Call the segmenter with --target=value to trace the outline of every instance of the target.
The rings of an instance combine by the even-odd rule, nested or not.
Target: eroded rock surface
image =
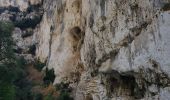
[[[74,87],[75,100],[130,100],[134,99],[153,100],[157,99],[164,100],[168,100],[170,80],[169,81],[170,73],[170,55],[169,26],[170,21],[169,0],[141,0],[137,1],[133,0],[56,0],[48,0],[44,1],[45,12],[40,26],[39,35],[39,45],[37,51],[37,57],[43,61],[47,61],[47,67],[55,69],[56,78],[54,84],[62,82],[70,83],[70,86]],[[72,31],[76,26],[81,30],[72,32]]]
[[[40,0],[1,0],[0,3],[0,7],[6,7],[4,8],[13,7],[17,7],[22,11],[26,11],[30,4],[31,5],[37,5],[42,3],[44,1]]]
[[[29,63],[33,62],[35,57],[37,41],[35,33],[38,31],[38,27],[42,19],[43,13],[43,2],[40,0],[1,0],[0,3],[0,21],[10,21],[14,24],[15,28],[13,32],[12,36],[16,45],[15,46],[15,53],[19,55],[19,56],[23,56],[24,58],[28,60]]]
[[[62,82],[70,84],[73,89],[74,100],[131,100],[135,99],[148,100],[169,100],[170,90],[170,32],[170,0],[44,0],[43,3],[43,16],[40,25],[35,27],[31,27],[34,31],[31,40],[36,40],[36,57],[43,62],[46,62],[46,67],[50,68],[54,68],[56,77],[54,84],[58,84]],[[30,0],[26,4],[24,3],[19,8],[19,10],[24,11],[25,7],[30,4],[35,5],[39,4],[42,1]],[[3,4],[0,0],[0,5],[8,6],[14,4],[4,0]],[[39,12],[42,10],[35,10],[35,11]],[[28,36],[31,34],[27,34],[23,36]],[[18,6],[20,2],[16,2]],[[27,31],[31,31],[28,28]],[[16,1],[18,0],[11,0]]]

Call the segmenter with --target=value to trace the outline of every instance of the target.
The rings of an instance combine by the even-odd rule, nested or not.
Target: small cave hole
[[[139,7],[140,6],[136,3],[130,5],[131,10],[137,10]]]
[[[68,12],[68,9],[66,9],[66,12]]]
[[[36,52],[36,45],[33,45],[29,47],[29,53],[35,56]]]
[[[71,34],[75,40],[80,40],[81,36],[81,31],[80,27],[76,26],[74,27],[70,30],[70,32]]]
[[[110,77],[108,81],[110,85],[109,86],[110,92],[108,92],[109,97],[112,93],[116,93],[118,95],[123,95],[132,96],[136,99],[140,99],[144,97],[146,90],[143,85],[141,89],[136,82],[136,78],[134,76],[130,75],[120,75],[120,77],[121,78],[117,79],[113,77]],[[121,92],[117,92],[120,88],[121,90]]]
[[[54,30],[54,26],[51,26],[50,28],[50,32],[53,32]]]
[[[44,85],[45,83],[48,87],[49,84],[54,82],[55,78],[55,76],[54,69],[50,69],[46,68],[45,71],[45,75],[43,79]]]
[[[18,49],[13,49],[14,52],[18,54],[22,54],[22,48],[16,48]]]
[[[93,100],[93,99],[92,95],[89,94],[87,95],[85,100]]]
[[[22,38],[26,38],[32,36],[33,35],[33,31],[31,30],[25,30],[27,31],[22,34]]]

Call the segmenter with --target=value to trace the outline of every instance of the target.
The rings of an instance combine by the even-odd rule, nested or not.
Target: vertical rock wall
[[[0,0],[0,21],[10,21],[14,24],[15,28],[13,33],[12,36],[16,45],[15,44],[14,51],[15,53],[21,56],[24,56],[26,60],[30,63],[34,61],[34,59],[36,48],[37,41],[36,36],[34,33],[36,33],[38,30],[39,22],[40,24],[43,14],[43,4],[42,0]]]
[[[22,11],[28,10],[26,9],[30,6],[28,5],[35,5],[43,3],[42,2],[42,0],[1,0],[0,3],[0,7],[10,7],[8,6],[20,7],[18,8]]]
[[[62,82],[71,84],[70,85],[73,89],[73,93],[75,100],[131,100],[135,99],[148,100],[169,100],[170,98],[170,48],[170,0],[43,0],[43,16],[40,25],[36,26],[33,37],[36,42],[36,57],[43,62],[46,62],[46,67],[50,68],[54,68],[56,77],[54,84],[58,84]],[[28,5],[35,5],[42,4],[42,0],[0,0],[0,6],[4,8],[10,6],[19,7],[20,12],[28,10]],[[32,15],[36,16],[34,13],[27,16],[29,19]],[[32,42],[32,38],[27,40]],[[42,10],[38,10],[39,13]],[[2,19],[6,17],[2,17]]]

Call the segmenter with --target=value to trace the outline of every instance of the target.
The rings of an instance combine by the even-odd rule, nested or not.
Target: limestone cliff
[[[74,87],[75,91],[75,99],[80,100],[88,100],[95,99],[93,100],[124,99],[156,99],[167,100],[169,97],[169,87],[170,67],[169,63],[170,57],[169,27],[170,20],[169,9],[169,0],[141,0],[137,1],[133,0],[64,0],[46,0],[44,3],[44,8],[45,12],[40,26],[40,30],[38,34],[39,38],[39,45],[37,51],[37,57],[43,61],[47,61],[47,67],[55,69],[56,78],[54,84],[62,82],[62,81],[70,83],[70,85]]]
[[[13,22],[15,26],[15,29],[13,33],[14,42],[16,43],[15,50],[16,53],[20,55],[25,57],[30,62],[34,61],[35,52],[36,48],[36,44],[37,42],[36,38],[33,34],[38,30],[39,22],[40,24],[43,14],[43,2],[40,0],[1,0],[0,3],[0,21],[9,21],[9,20]]]
[[[44,0],[43,3],[40,3],[43,7],[43,16],[40,25],[33,27],[34,33],[30,41],[36,40],[36,58],[46,63],[46,67],[51,69],[54,68],[56,77],[54,84],[60,84],[61,82],[68,83],[73,88],[72,92],[75,100],[131,100],[135,99],[146,100],[170,100],[170,27],[170,0]],[[43,1],[26,0],[26,4],[36,4]],[[0,0],[0,6],[4,4],[2,1],[6,2],[5,6],[14,4],[7,2],[12,0]],[[25,3],[18,7],[24,12]],[[17,5],[21,5],[18,1],[25,1],[25,0],[13,0]],[[38,10],[39,13],[42,10]]]
[[[42,0],[1,0],[0,3],[0,7],[9,7],[10,6],[17,7],[22,11],[28,10],[26,9],[31,5],[35,5],[43,3],[42,2]]]

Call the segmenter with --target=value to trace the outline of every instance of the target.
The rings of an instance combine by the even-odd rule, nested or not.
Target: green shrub
[[[36,24],[39,24],[42,18],[41,16],[35,16],[35,17],[31,19],[32,18],[28,18],[20,20],[14,22],[16,27],[18,27],[22,29],[30,28],[34,28],[38,25]]]
[[[2,33],[0,35],[4,35],[4,37],[7,36],[5,37],[10,37],[12,32],[14,28],[14,24],[12,22],[8,21],[0,21],[0,30]]]
[[[14,72],[15,68],[14,66],[16,65],[15,56],[13,50],[13,43],[11,35],[14,28],[13,24],[11,23],[13,22],[10,22],[0,21],[0,63],[1,61],[0,68],[0,81],[7,83],[11,83],[14,79],[15,77],[13,76],[16,76],[16,73]],[[12,76],[14,77],[11,77]]]
[[[49,94],[43,98],[45,99],[43,100],[55,100],[55,98],[50,94]]]
[[[31,85],[27,79],[26,80],[26,75],[27,75],[25,71],[26,61],[22,57],[20,58],[15,55],[13,45],[14,47],[14,41],[13,43],[12,37],[11,35],[14,28],[14,26],[12,22],[8,22],[0,21],[0,100],[30,100],[26,98],[30,97],[29,96],[28,94],[30,93]]]
[[[163,11],[166,11],[170,10],[170,3],[166,3],[168,4],[165,4],[162,8]]]
[[[74,100],[72,99],[74,98],[70,97],[70,93],[66,92],[61,92],[58,98],[56,99],[59,100]]]
[[[38,93],[34,94],[34,100],[43,100],[43,95],[41,93]]]
[[[41,71],[46,64],[41,62],[40,60],[36,60],[34,63],[34,67],[39,71]]]
[[[1,83],[0,86],[0,100],[16,100],[14,99],[15,97],[15,89],[13,85],[11,84],[5,83]]]
[[[11,35],[14,28],[14,24],[13,26],[12,22],[10,22],[0,21],[0,61],[9,61],[13,60],[14,56],[14,55],[12,47],[14,43],[13,43]]]
[[[55,78],[54,69],[50,69],[50,70],[47,68],[46,67],[45,73],[45,77],[43,79],[45,85],[50,85],[48,84],[53,83]]]
[[[70,94],[72,90],[73,89],[69,88],[69,84],[61,82],[60,84],[56,84],[56,90],[60,92],[60,94],[58,98],[56,99],[59,100],[74,100],[72,99],[74,98],[70,97]]]
[[[65,83],[61,82],[60,84],[56,84],[55,86],[57,91],[66,92],[71,92],[71,88],[69,88],[69,84],[67,83]]]

